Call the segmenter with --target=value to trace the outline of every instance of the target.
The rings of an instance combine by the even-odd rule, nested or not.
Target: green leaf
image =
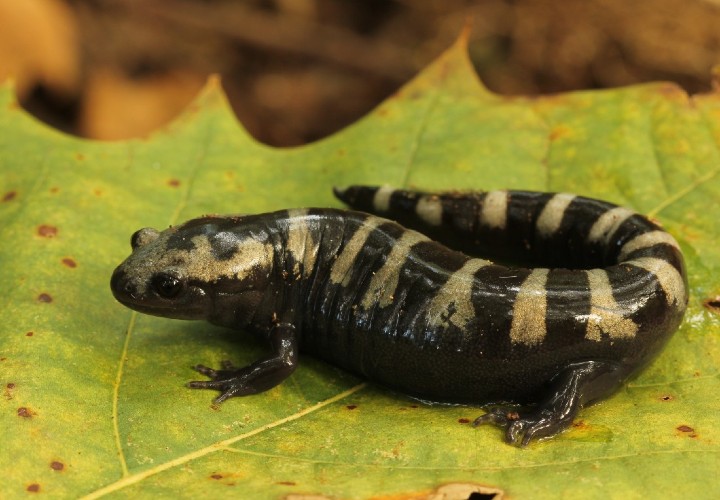
[[[531,99],[493,95],[478,83],[461,40],[405,87],[352,127],[318,143],[294,149],[275,149],[256,143],[236,122],[217,82],[213,80],[180,119],[147,140],[101,143],[66,136],[42,126],[18,107],[9,84],[0,90],[0,296],[4,320],[0,325],[0,430],[0,498],[14,498],[35,490],[55,497],[218,496],[277,498],[293,493],[342,498],[424,498],[449,483],[467,493],[484,484],[515,498],[635,498],[659,492],[666,496],[707,498],[719,496],[720,316],[707,300],[720,296],[720,206],[720,94],[689,97],[674,85],[662,83]],[[107,286],[112,269],[129,253],[129,235],[142,226],[162,227],[205,213],[261,212],[290,206],[338,206],[329,187],[353,183],[385,183],[422,188],[513,188],[573,192],[628,205],[657,219],[678,239],[686,255],[692,296],[685,322],[660,357],[613,398],[583,411],[573,428],[555,439],[519,449],[503,444],[498,428],[472,428],[466,422],[481,413],[477,408],[423,404],[375,386],[317,360],[302,358],[302,366],[287,382],[261,395],[230,400],[217,409],[210,405],[214,392],[186,390],[182,384],[199,376],[189,368],[198,362],[215,366],[222,358],[248,364],[263,350],[245,335],[199,322],[181,322],[134,314],[114,301]]]

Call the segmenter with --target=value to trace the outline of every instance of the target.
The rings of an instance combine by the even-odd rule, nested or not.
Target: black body
[[[435,242],[394,222],[363,213],[333,209],[303,209],[248,216],[199,218],[161,233],[146,228],[133,235],[134,254],[114,272],[111,286],[118,301],[143,312],[170,317],[208,320],[216,324],[252,331],[271,342],[273,354],[240,370],[225,362],[224,370],[196,367],[214,380],[190,385],[224,391],[218,399],[264,391],[285,379],[297,365],[297,348],[389,387],[426,400],[462,403],[512,402],[535,405],[519,414],[507,408],[497,409],[476,420],[505,426],[509,442],[553,435],[569,425],[580,406],[607,395],[656,354],[679,325],[688,299],[683,259],[676,242],[649,219],[601,201],[574,196],[519,191],[436,195],[369,187],[353,187],[336,194],[353,208],[386,215],[443,243]],[[497,258],[510,265],[497,265],[448,248],[445,243],[467,252]]]

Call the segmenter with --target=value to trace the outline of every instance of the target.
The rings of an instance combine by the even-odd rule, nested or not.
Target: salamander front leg
[[[537,406],[524,409],[510,406],[494,408],[474,421],[473,427],[490,423],[505,429],[505,438],[508,443],[525,447],[531,440],[551,437],[569,427],[579,410],[586,404],[606,396],[614,391],[628,375],[617,363],[592,361],[571,364],[552,381],[549,396]]]
[[[213,379],[209,381],[191,381],[186,386],[192,388],[215,389],[223,392],[213,402],[219,404],[231,397],[250,395],[263,392],[279,384],[292,374],[297,366],[297,338],[295,326],[288,323],[276,324],[270,334],[272,354],[245,367],[237,368],[228,361],[222,361],[222,369],[217,370],[201,365],[196,365],[193,369]]]

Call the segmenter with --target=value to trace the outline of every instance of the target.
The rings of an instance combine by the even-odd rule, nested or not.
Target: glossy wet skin
[[[362,213],[332,209],[299,209],[242,217],[204,217],[161,232],[144,228],[132,237],[133,254],[115,270],[110,285],[117,300],[138,311],[171,318],[198,319],[257,334],[269,343],[271,354],[241,369],[225,362],[219,371],[198,364],[196,370],[212,379],[189,383],[189,387],[221,390],[217,403],[231,397],[259,393],[280,383],[295,370],[300,349],[384,385],[427,400],[472,403],[510,401],[536,404],[525,411],[500,408],[476,420],[505,427],[507,441],[521,444],[558,433],[569,425],[580,407],[610,394],[657,353],[681,321],[687,302],[687,286],[681,249],[671,236],[641,215],[605,202],[564,194],[501,191],[471,194],[425,194],[381,188],[357,187],[335,193],[344,201],[363,210],[387,214],[444,242],[455,240],[489,253],[539,263],[537,268],[506,267],[465,255],[389,220]]]

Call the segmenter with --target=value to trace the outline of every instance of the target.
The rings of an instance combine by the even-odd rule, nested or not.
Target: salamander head
[[[273,265],[273,248],[264,229],[256,224],[246,223],[240,217],[203,217],[160,232],[151,228],[140,229],[131,238],[132,254],[114,270],[110,285],[116,299],[128,307],[147,314],[180,319],[210,319],[227,311],[218,311],[224,298],[231,295],[237,300],[247,293],[256,294],[265,286]]]

